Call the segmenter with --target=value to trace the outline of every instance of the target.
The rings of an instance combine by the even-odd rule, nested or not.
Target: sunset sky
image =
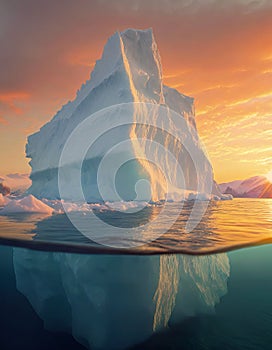
[[[143,29],[152,27],[161,55],[165,83],[195,98],[197,126],[214,168],[216,181],[221,182],[269,173],[272,167],[272,1],[258,0],[122,0],[59,0],[0,0],[0,175],[17,172],[31,172],[24,151],[27,135],[36,131],[55,114],[65,102],[74,98],[77,90],[89,76],[96,60],[100,58],[104,44],[117,29],[121,31],[129,27]]]

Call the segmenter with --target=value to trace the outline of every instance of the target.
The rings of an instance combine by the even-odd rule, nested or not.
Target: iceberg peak
[[[160,55],[154,38],[152,29],[140,30],[129,29],[120,33],[121,50],[123,62],[128,75],[134,102],[147,102],[164,103],[162,79],[162,69]]]
[[[96,63],[89,80],[80,88],[74,101],[67,103],[55,116],[51,121],[43,126],[39,132],[29,136],[26,151],[27,157],[31,158],[30,164],[32,168],[31,178],[32,184],[28,192],[39,198],[55,199],[60,197],[58,185],[58,179],[61,157],[65,144],[76,128],[91,117],[91,122],[86,131],[89,139],[95,134],[96,128],[103,129],[105,133],[113,125],[117,125],[121,120],[121,115],[116,106],[129,105],[123,115],[125,119],[122,126],[111,131],[105,139],[98,142],[86,159],[87,163],[82,175],[82,183],[88,192],[86,199],[90,202],[102,200],[97,183],[98,162],[107,154],[107,147],[115,148],[123,140],[127,141],[126,154],[134,157],[134,163],[127,166],[122,181],[124,200],[135,200],[135,183],[144,175],[144,179],[149,180],[153,200],[165,199],[166,185],[161,186],[163,176],[143,160],[149,154],[153,154],[155,158],[154,164],[162,169],[167,166],[167,173],[172,175],[177,182],[181,181],[177,175],[177,170],[170,166],[170,160],[159,156],[159,146],[155,144],[157,139],[168,153],[173,153],[184,169],[184,179],[186,183],[190,184],[189,188],[181,188],[196,191],[197,178],[195,174],[196,169],[187,151],[176,142],[170,141],[169,135],[162,137],[153,127],[158,122],[162,122],[159,126],[160,130],[168,127],[177,135],[182,135],[181,145],[184,140],[190,144],[194,154],[199,160],[202,171],[199,175],[201,186],[201,193],[208,193],[208,178],[213,177],[211,164],[201,146],[197,133],[194,112],[194,99],[182,94],[175,89],[164,86],[160,54],[151,28],[145,30],[129,29],[113,34],[108,40],[104,48],[102,56]],[[76,161],[77,154],[76,150],[81,149],[81,144],[69,154],[67,165],[67,175],[68,187],[74,190],[72,185],[74,170],[80,168],[82,164]],[[174,124],[173,114],[178,114],[178,120],[184,119],[183,128]],[[103,182],[103,188],[111,193],[112,185]],[[164,109],[164,117],[158,118],[158,108]],[[147,191],[143,190],[141,200],[147,200]],[[109,111],[107,115],[97,118],[97,114],[102,115],[105,110]],[[154,152],[147,146],[150,142],[154,144]],[[108,200],[117,199],[110,195],[103,199]],[[99,118],[99,125],[94,124]],[[81,137],[75,139],[80,142]],[[150,141],[144,143],[145,138]],[[175,189],[172,185],[171,191]]]

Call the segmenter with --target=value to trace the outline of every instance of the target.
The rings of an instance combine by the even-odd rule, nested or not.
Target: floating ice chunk
[[[234,197],[230,194],[222,194],[221,196],[221,200],[232,200],[233,198]]]
[[[9,200],[4,207],[0,212],[1,215],[6,215],[14,213],[42,213],[50,215],[54,212],[53,208],[52,208],[36,198],[32,195],[27,196],[21,199],[17,199]],[[1,201],[1,196],[0,199]]]
[[[107,206],[101,203],[95,203],[89,204],[85,202],[72,202],[61,200],[49,200],[43,197],[42,202],[44,203],[50,207],[54,209],[54,212],[60,214],[64,212],[87,212],[93,210],[103,210],[108,209]]]
[[[148,206],[150,206],[150,204],[148,202],[144,201],[122,201],[118,202],[106,202],[107,208],[110,209],[118,211],[129,211],[132,209],[139,209],[139,210]]]
[[[191,192],[190,194],[189,192],[188,199],[189,201],[193,200],[202,201],[207,201],[211,199],[210,195],[205,193],[197,193]]]
[[[45,198],[41,201],[50,207],[53,208],[55,213],[72,212],[88,212],[94,210],[103,211],[107,210],[108,211],[130,211],[135,209],[140,210],[151,205],[149,202],[143,201],[125,201],[113,202],[97,203],[75,202],[60,200],[50,200]]]

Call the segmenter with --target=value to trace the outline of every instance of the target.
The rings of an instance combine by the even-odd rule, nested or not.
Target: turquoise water
[[[74,297],[70,296],[73,301],[73,312],[78,313],[81,320],[87,317],[88,330],[95,338],[95,326],[105,329],[107,321],[114,327],[108,338],[109,343],[114,345],[122,339],[127,340],[129,329],[140,329],[136,343],[118,348],[152,349],[271,349],[272,333],[272,274],[271,269],[272,245],[244,249],[212,256],[178,256],[190,269],[184,270],[184,265],[180,266],[182,272],[179,276],[179,283],[172,313],[165,329],[153,331],[154,313],[149,310],[157,303],[153,298],[159,283],[159,276],[155,269],[139,271],[139,261],[133,265],[132,258],[146,259],[146,256],[137,257],[114,255],[109,262],[109,255],[100,255],[102,260],[109,263],[103,267],[97,260],[101,278],[94,273],[93,266],[86,275],[86,264],[92,266],[90,257],[86,255],[63,253],[62,260],[70,261],[70,268],[77,267],[77,274],[66,280],[75,291]],[[1,327],[0,349],[85,349],[71,335],[70,326],[64,325],[63,320],[69,320],[71,316],[64,308],[66,298],[57,288],[58,275],[52,275],[52,265],[45,263],[53,253],[43,252],[34,252],[34,265],[29,264],[33,251],[24,256],[25,260],[19,258],[24,250],[20,248],[1,247],[1,261],[0,270],[1,284],[0,293],[2,302],[0,323]],[[93,286],[103,286],[104,293],[108,295],[112,304],[99,318],[99,307],[90,306],[91,301],[87,302],[86,295],[92,295],[92,291],[87,282],[93,279]],[[173,295],[171,289],[162,291],[162,304],[169,305],[169,300]],[[112,279],[103,271],[106,266],[112,266]],[[117,261],[123,259],[117,276]],[[154,278],[153,290],[149,282],[150,278]],[[89,317],[92,309],[95,317]],[[167,307],[161,307],[167,314]],[[88,346],[82,339],[78,339],[82,343]],[[154,256],[150,259],[155,259],[162,256]],[[18,257],[14,263],[14,254]],[[215,269],[220,261],[222,265]],[[172,276],[166,282],[171,283]],[[64,318],[59,314],[64,312]]]
[[[239,250],[227,254],[230,264],[230,274],[227,285],[227,292],[216,306],[213,313],[209,315],[201,314],[190,317],[177,325],[172,325],[165,333],[153,337],[145,343],[135,347],[135,349],[154,349],[158,348],[173,349],[222,349],[226,350],[233,349],[253,349],[251,350],[271,349],[272,337],[272,301],[271,297],[272,287],[272,273],[271,269],[272,257],[272,245],[257,247]]]
[[[199,226],[192,233],[185,233],[183,226],[190,210],[189,203],[173,228],[156,241],[139,247],[120,251],[97,245],[78,232],[63,214],[49,217],[17,215],[10,217],[1,217],[0,276],[0,297],[2,302],[0,321],[0,348],[5,350],[22,349],[216,349],[271,349],[272,335],[272,270],[271,220],[272,200],[242,200],[212,203]],[[141,217],[137,214],[122,217],[116,212],[98,214],[108,221],[118,223],[123,226],[140,221]],[[143,220],[159,212],[159,208],[155,207],[141,213]]]

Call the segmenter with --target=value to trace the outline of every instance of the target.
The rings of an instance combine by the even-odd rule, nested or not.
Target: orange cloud
[[[7,105],[16,115],[22,114],[23,112],[22,108],[21,108],[17,105],[22,101],[24,101],[30,98],[30,96],[28,93],[22,92],[0,92],[0,103]]]
[[[4,118],[0,116],[0,123],[6,125],[7,123],[7,122]]]

